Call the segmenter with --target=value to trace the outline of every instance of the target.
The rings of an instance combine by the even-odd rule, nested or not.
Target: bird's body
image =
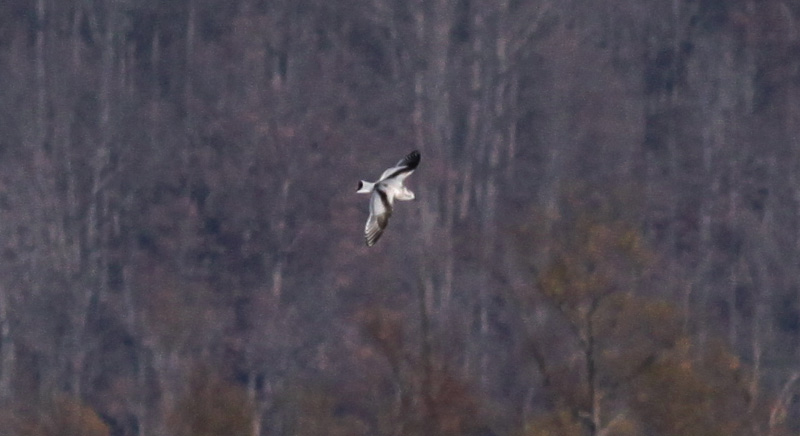
[[[377,182],[360,181],[357,193],[363,193],[370,194],[370,214],[365,227],[365,239],[368,246],[374,245],[380,237],[387,225],[393,210],[393,203],[395,199],[403,201],[414,200],[416,195],[403,185],[404,180],[414,171],[419,164],[421,157],[419,152],[415,150],[410,153],[394,166],[384,171]]]

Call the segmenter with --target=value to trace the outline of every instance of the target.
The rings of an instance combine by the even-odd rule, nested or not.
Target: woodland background
[[[606,435],[788,435],[800,432],[800,5],[787,0],[173,0],[3,0],[0,4],[0,435],[251,435]],[[418,200],[400,204],[381,243],[367,250],[362,239],[368,199],[354,194],[358,179],[371,179],[413,149],[422,150],[422,165],[408,182]]]

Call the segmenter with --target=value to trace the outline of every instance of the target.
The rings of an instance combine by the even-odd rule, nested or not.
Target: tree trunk
[[[12,397],[12,380],[14,379],[16,362],[16,345],[12,336],[11,326],[11,322],[9,318],[9,306],[10,300],[7,288],[0,284],[0,403]]]

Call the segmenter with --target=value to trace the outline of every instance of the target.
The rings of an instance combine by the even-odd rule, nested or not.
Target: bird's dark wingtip
[[[421,159],[421,155],[418,150],[414,150],[405,157],[404,162],[406,165],[412,169],[415,169],[419,164]]]
[[[375,245],[382,235],[382,232],[378,232],[377,234],[367,235],[365,238],[366,246],[371,247]]]

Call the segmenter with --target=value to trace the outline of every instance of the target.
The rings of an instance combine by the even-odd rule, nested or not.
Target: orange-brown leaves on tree
[[[210,370],[197,368],[191,376],[188,385],[169,416],[169,424],[172,434],[179,436],[250,436],[251,426],[252,405],[245,390],[241,387],[226,380]]]
[[[649,256],[639,234],[626,223],[616,220],[604,220],[602,216],[595,216],[582,212],[572,224],[561,225],[562,230],[554,234],[547,245],[550,249],[550,260],[539,275],[537,287],[542,296],[555,305],[574,326],[582,328],[602,305],[609,305],[607,309],[620,310],[629,310],[637,304],[625,303],[624,295],[632,295],[640,291],[636,288],[636,281],[649,261]]]
[[[51,418],[47,424],[48,430],[48,434],[62,436],[109,436],[109,428],[92,408],[83,403],[79,400],[68,396],[57,396],[53,402]]]
[[[600,434],[633,435],[642,434],[650,425],[648,420],[630,410],[631,397],[640,398],[639,380],[679,350],[681,329],[673,306],[665,300],[651,298],[644,287],[649,267],[654,261],[639,231],[612,211],[607,204],[591,208],[571,197],[567,204],[571,207],[554,226],[551,235],[541,235],[547,259],[538,276],[537,294],[560,314],[547,328],[569,332],[558,344],[538,341],[538,367],[545,377],[558,405],[555,412],[549,412],[527,423],[529,430],[526,434],[538,435],[557,434]],[[557,377],[559,369],[565,367],[576,376],[571,378]],[[648,402],[656,410],[656,403]]]
[[[435,353],[425,354],[408,334],[403,313],[380,307],[370,307],[359,312],[357,319],[376,352],[371,354],[381,355],[388,363],[388,370],[372,369],[369,375],[372,379],[370,389],[376,398],[385,397],[386,386],[393,391],[392,400],[373,405],[385,434],[434,434],[438,436],[457,436],[468,434],[480,424],[480,405],[479,400],[469,383],[460,378],[454,370],[444,363],[448,359]]]
[[[641,235],[627,223],[619,220],[605,218],[601,215],[594,215],[589,212],[581,212],[572,223],[559,224],[560,228],[545,245],[549,247],[551,257],[539,280],[539,288],[542,294],[567,310],[576,310],[613,292],[634,292],[631,281],[649,262],[650,256],[644,246]]]
[[[607,373],[606,378],[610,383],[616,385],[635,377],[649,365],[670,349],[679,338],[680,328],[671,305],[663,301],[656,301],[620,292],[609,296],[599,304],[594,317],[594,330],[597,337],[597,344],[601,351],[598,355],[598,365]]]
[[[658,434],[669,436],[689,436],[693,435],[730,436],[752,434],[752,425],[758,421],[751,408],[742,369],[737,358],[721,345],[711,346],[702,353],[686,348],[686,341],[680,341],[672,354],[650,366],[633,384],[635,391],[630,403],[634,411],[646,425]]]
[[[289,426],[286,433],[297,436],[315,436],[319,435],[340,436],[358,436],[370,434],[369,425],[355,414],[340,410],[341,400],[327,389],[322,386],[298,386],[291,387],[282,399],[286,404],[287,408],[292,411]]]
[[[432,409],[429,413],[428,419],[432,420],[436,435],[445,436],[458,436],[467,434],[477,426],[479,406],[476,397],[467,384],[453,376],[443,368],[433,373],[433,386],[430,405]]]
[[[560,301],[566,298],[569,292],[568,288],[571,277],[568,264],[562,260],[558,260],[553,262],[550,266],[544,273],[538,286],[546,296],[555,300]]]
[[[211,329],[214,333],[219,333],[217,326],[227,312],[220,311],[215,294],[208,284],[198,280],[186,280],[164,265],[149,265],[147,271],[141,271],[138,284],[139,290],[136,303],[141,309],[142,320],[147,330],[148,341],[154,341],[161,351],[170,352],[185,352],[214,336],[204,336],[200,334]]]
[[[638,390],[634,403],[635,408],[645,422],[660,434],[680,436],[697,434],[722,435],[713,429],[713,422],[709,422],[709,402],[712,392],[709,386],[693,372],[691,365],[685,365],[679,361],[657,363],[637,384]]]
[[[393,367],[398,366],[406,351],[404,348],[405,344],[403,326],[403,314],[399,312],[380,307],[372,307],[360,311],[357,315],[357,320],[361,325],[366,335],[375,345],[386,358]]]
[[[586,431],[579,418],[573,413],[566,409],[559,409],[549,413],[545,414],[527,422],[523,430],[516,434],[520,436],[582,436],[586,435]],[[641,426],[635,420],[623,413],[615,416],[607,426],[596,434],[607,436],[644,436]]]
[[[520,436],[582,436],[584,432],[583,428],[576,418],[568,410],[562,409],[541,416],[526,423],[522,432],[520,432]]]
[[[29,405],[17,407],[4,405],[4,410],[0,415],[0,434],[9,434],[19,436],[110,436],[109,426],[103,421],[94,409],[74,397],[59,394],[34,408]]]

